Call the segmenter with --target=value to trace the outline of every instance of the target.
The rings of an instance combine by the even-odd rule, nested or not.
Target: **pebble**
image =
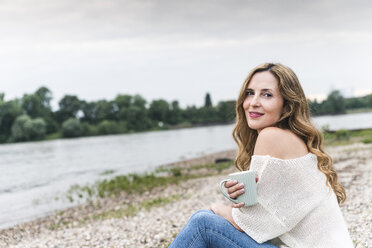
[[[101,201],[102,209],[92,209],[84,206],[73,208],[64,215],[70,218],[71,225],[51,230],[47,227],[63,218],[57,215],[24,224],[0,231],[0,247],[27,247],[50,248],[75,247],[167,247],[181,229],[185,225],[192,214],[199,209],[206,208],[213,202],[228,202],[214,186],[225,176],[219,175],[205,178],[190,180],[158,191],[135,196],[124,196],[118,199],[106,199]],[[335,168],[338,172],[340,182],[344,185],[347,193],[347,201],[341,207],[345,220],[348,225],[350,234],[356,248],[372,247],[372,234],[371,230],[372,216],[371,206],[372,179],[372,145],[355,144],[347,146],[326,148],[328,153],[335,159]],[[168,197],[173,195],[180,195],[181,199],[162,206],[141,211],[134,216],[112,219],[91,219],[85,222],[78,221],[77,217],[95,213],[101,213],[106,210],[118,210],[124,208],[126,203],[139,202],[150,197]],[[234,151],[226,151],[226,152],[203,157],[203,158],[191,160],[186,163],[176,163],[177,166],[186,166],[193,164],[212,163],[217,157],[234,157]]]

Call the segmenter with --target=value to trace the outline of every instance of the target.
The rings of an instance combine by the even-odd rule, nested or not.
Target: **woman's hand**
[[[233,219],[232,214],[232,207],[217,203],[213,203],[210,207],[210,211],[211,210],[216,214],[224,218],[228,221],[238,230],[242,232],[244,231],[237,225]]]
[[[239,183],[235,180],[230,180],[225,183],[225,188],[227,188],[227,191],[230,197],[230,198],[234,199],[240,195],[244,193],[244,185],[243,183]],[[234,208],[240,208],[244,206],[244,203],[238,203],[240,204],[232,203],[231,202],[231,206]],[[256,181],[257,183],[258,179],[256,176]]]

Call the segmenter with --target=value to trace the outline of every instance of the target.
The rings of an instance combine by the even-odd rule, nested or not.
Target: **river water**
[[[65,197],[66,191],[74,184],[84,185],[88,183],[92,184],[97,180],[120,174],[151,171],[158,166],[185,159],[197,157],[216,152],[235,148],[236,146],[232,138],[233,125],[223,125],[219,126],[202,127],[176,130],[93,137],[0,145],[0,228],[8,227],[20,222],[30,220],[73,205],[78,203],[70,203]],[[337,116],[326,116],[314,118],[315,125],[319,127],[328,124],[330,130],[345,129],[372,128],[372,113]],[[108,171],[115,171],[109,175],[103,175]]]

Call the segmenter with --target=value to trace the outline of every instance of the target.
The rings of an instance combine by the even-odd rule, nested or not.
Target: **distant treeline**
[[[222,101],[213,107],[210,95],[206,94],[204,107],[191,106],[184,109],[180,108],[178,101],[168,102],[162,99],[153,101],[149,103],[139,95],[118,95],[114,100],[85,101],[73,95],[65,95],[59,102],[59,109],[53,112],[50,103],[52,99],[52,93],[47,87],[42,87],[32,94],[26,94],[20,99],[4,101],[4,94],[0,94],[0,143],[50,139],[65,137],[75,137],[124,133],[173,128],[188,127],[198,125],[204,125],[228,123],[233,121],[235,117],[235,101]]]
[[[363,97],[344,98],[339,90],[334,90],[328,95],[327,99],[319,103],[315,100],[316,101],[308,101],[312,115],[315,116],[320,115],[341,114],[345,114],[347,110],[349,111],[353,110],[362,109],[372,109],[372,94],[367,95]]]
[[[0,94],[0,143],[40,140],[67,137],[75,137],[126,133],[153,130],[187,127],[198,125],[206,125],[228,123],[234,122],[235,116],[235,101],[222,101],[213,106],[210,94],[206,93],[204,107],[189,106],[184,109],[180,108],[178,101],[168,102],[162,99],[152,101],[148,103],[141,95],[118,95],[114,100],[85,101],[73,95],[65,95],[58,103],[59,109],[53,112],[51,107],[52,93],[47,87],[42,87],[32,94],[26,94],[20,99],[4,101],[4,94]],[[341,114],[350,109],[372,108],[372,95],[359,98],[343,98],[339,91],[332,91],[326,100],[320,103],[316,101],[308,101],[313,115],[330,114]]]

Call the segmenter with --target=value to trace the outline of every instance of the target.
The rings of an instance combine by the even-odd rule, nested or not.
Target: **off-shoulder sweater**
[[[271,156],[253,155],[251,161],[250,170],[255,171],[256,175],[259,179],[257,185],[257,194],[258,202],[256,205],[239,208],[233,208],[232,213],[233,219],[240,228],[257,242],[262,243],[270,240],[280,241],[282,247],[290,247],[301,248],[314,247],[330,248],[335,247],[339,248],[348,247],[353,247],[350,237],[335,194],[326,184],[326,176],[317,168],[317,158],[312,152],[299,158],[285,160],[272,157]]]

